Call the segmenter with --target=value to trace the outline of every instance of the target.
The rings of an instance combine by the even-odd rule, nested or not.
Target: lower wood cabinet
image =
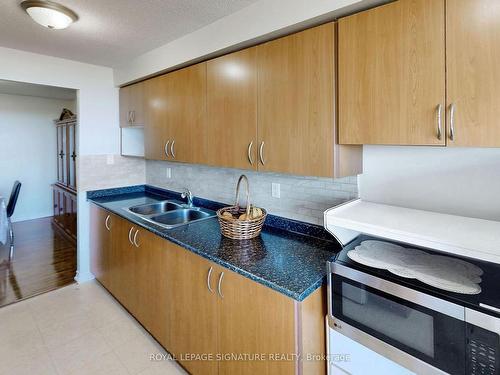
[[[91,205],[91,269],[95,276],[150,333],[193,375],[232,374],[251,375],[326,374],[326,361],[308,361],[299,359],[299,354],[305,359],[307,353],[325,355],[324,318],[326,314],[324,289],[320,288],[303,302],[298,302],[262,285],[203,258],[96,206]]]

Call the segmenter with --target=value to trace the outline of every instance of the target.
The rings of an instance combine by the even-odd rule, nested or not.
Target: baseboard
[[[96,278],[95,277],[92,273],[88,272],[84,273],[80,273],[78,270],[74,279],[79,284],[87,282],[92,280]]]

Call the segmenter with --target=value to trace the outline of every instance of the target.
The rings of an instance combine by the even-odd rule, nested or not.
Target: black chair
[[[14,183],[6,210],[9,228],[10,242],[9,262],[13,259],[14,248],[14,235],[12,223],[11,218],[14,213],[19,194],[21,188],[21,184],[17,179]]]

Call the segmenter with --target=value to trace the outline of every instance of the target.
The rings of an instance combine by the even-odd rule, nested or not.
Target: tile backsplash
[[[185,187],[189,188],[195,196],[230,204],[234,203],[236,184],[241,173],[247,175],[250,183],[251,202],[256,205],[265,208],[269,213],[315,224],[323,225],[323,212],[327,209],[351,199],[358,197],[357,176],[347,177],[338,179],[311,177],[303,177],[269,173],[260,173],[243,170],[210,167],[206,166],[147,160],[146,165],[146,180],[147,184],[177,191]],[[280,198],[272,197],[272,183],[280,183]],[[244,188],[239,196],[244,197]],[[167,177],[169,167],[171,176]]]
[[[129,157],[125,157],[111,154],[109,155],[80,155],[77,159],[77,171],[79,171],[77,178],[77,186],[79,191],[83,191],[101,189],[139,184],[144,184],[146,180],[145,175],[145,160],[141,158]]]

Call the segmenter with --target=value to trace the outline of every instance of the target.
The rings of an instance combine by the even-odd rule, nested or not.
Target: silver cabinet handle
[[[454,141],[455,135],[455,115],[456,107],[455,103],[452,103],[450,106],[450,136],[449,136],[451,141]]]
[[[131,111],[128,111],[128,114],[127,119],[128,123],[131,123]]]
[[[253,165],[254,162],[253,161],[251,154],[252,149],[253,145],[253,141],[252,140],[248,146],[247,152],[248,160],[251,165]]]
[[[218,293],[221,298],[224,298],[224,296],[222,292],[222,283],[224,275],[224,271],[223,273],[222,271],[219,277],[218,284]]]
[[[132,113],[132,123],[135,123],[135,110],[133,110]]]
[[[109,216],[108,214],[105,220],[105,226],[108,231],[110,231],[109,222],[110,218],[110,214]]]
[[[173,158],[175,159],[175,155],[174,150],[175,140],[173,140],[170,146],[170,152]]]
[[[133,229],[134,231],[134,227],[131,227],[128,234],[128,238],[130,243],[133,244],[131,236],[132,234]]]
[[[137,242],[137,238],[139,231],[140,230],[136,230],[136,231],[133,238],[133,243],[135,247],[139,248],[139,244]]]
[[[170,140],[168,140],[165,145],[164,147],[164,151],[166,155],[167,159],[169,156],[169,150],[168,152]]]
[[[213,271],[213,267],[210,267],[208,272],[207,279],[207,287],[210,292],[213,292],[213,290],[211,286],[211,275]]]
[[[442,138],[442,104],[439,104],[437,107],[437,136],[438,140],[441,140]]]
[[[264,157],[263,152],[265,143],[263,142],[265,141],[262,141],[259,149],[259,158],[262,165],[265,165]]]

